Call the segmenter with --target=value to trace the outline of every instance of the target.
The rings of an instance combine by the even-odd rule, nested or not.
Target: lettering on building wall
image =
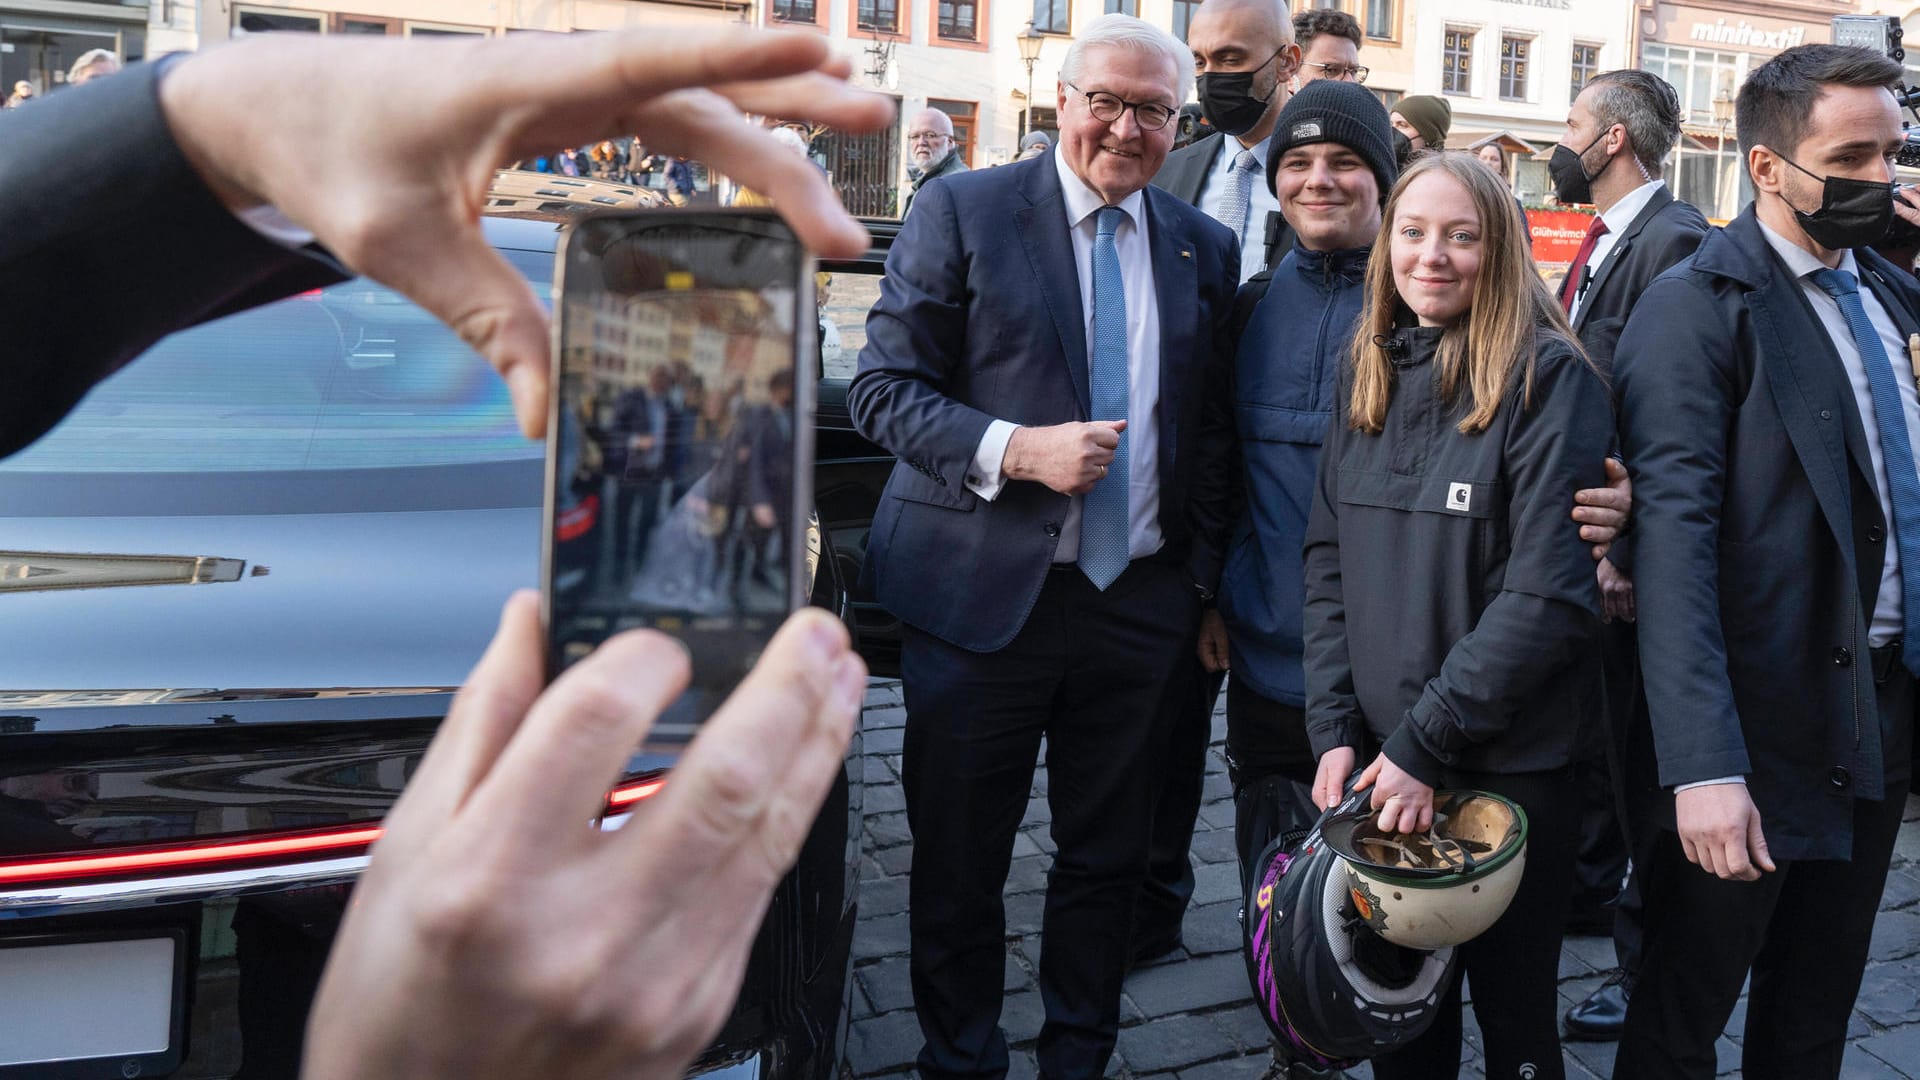
[[[1730,25],[1724,17],[1712,24],[1694,22],[1690,36],[1692,41],[1741,46],[1779,51],[1804,44],[1805,28],[1799,26],[1773,31],[1756,27],[1743,20]]]

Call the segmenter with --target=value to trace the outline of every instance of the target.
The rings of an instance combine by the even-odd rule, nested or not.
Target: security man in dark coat
[[[1564,204],[1592,204],[1597,211],[1559,295],[1590,358],[1606,370],[1632,307],[1655,278],[1693,253],[1710,228],[1696,208],[1673,197],[1662,179],[1663,163],[1680,135],[1680,103],[1674,88],[1654,74],[1628,68],[1597,75],[1578,95],[1569,112],[1567,129],[1549,164],[1557,199]],[[1601,639],[1609,696],[1608,723],[1591,733],[1579,769],[1584,795],[1573,921],[1613,928],[1620,967],[1596,990],[1566,1014],[1566,1028],[1571,1038],[1616,1039],[1624,1022],[1627,995],[1637,966],[1640,928],[1637,888],[1621,894],[1629,863],[1627,834],[1607,759],[1608,732],[1623,731],[1640,697],[1635,662],[1629,540],[1611,547],[1601,572],[1609,620]]]
[[[1920,295],[1911,278],[1869,250],[1895,212],[1891,158],[1902,143],[1899,111],[1887,89],[1902,77],[1899,65],[1869,50],[1815,44],[1788,50],[1754,71],[1737,96],[1738,131],[1757,202],[1649,288],[1631,315],[1614,360],[1623,448],[1636,493],[1635,570],[1641,662],[1651,723],[1629,745],[1630,760],[1657,766],[1647,777],[1662,826],[1643,849],[1646,944],[1615,1070],[1620,1080],[1715,1075],[1715,1042],[1752,971],[1742,1055],[1747,1078],[1836,1078],[1910,778],[1915,669],[1920,669],[1920,416],[1908,342],[1920,329]]]
[[[1272,132],[1289,96],[1288,83],[1299,69],[1300,54],[1283,7],[1268,0],[1206,0],[1194,15],[1186,39],[1196,61],[1196,93],[1215,133],[1170,154],[1151,182],[1227,226],[1237,240],[1241,256],[1237,284],[1248,280],[1291,247],[1290,230],[1285,244],[1268,244],[1274,229],[1285,229],[1269,170]],[[1183,918],[1195,884],[1188,852],[1202,797],[1206,752],[1222,676],[1204,671],[1196,658],[1189,658],[1181,673],[1182,688],[1170,696],[1165,724],[1170,728],[1168,747],[1161,756],[1154,797],[1154,825],[1148,873],[1135,907],[1132,958],[1137,961],[1163,955],[1180,946]]]

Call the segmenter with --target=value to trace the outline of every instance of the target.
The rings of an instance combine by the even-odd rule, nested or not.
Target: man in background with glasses
[[[1297,13],[1292,20],[1295,37],[1302,52],[1302,63],[1297,82],[1300,86],[1322,79],[1365,83],[1369,69],[1358,62],[1358,55],[1364,39],[1358,21],[1347,12],[1326,8],[1315,8]]]
[[[915,197],[923,186],[935,178],[969,171],[969,167],[961,156],[951,119],[946,113],[936,108],[928,107],[916,114],[906,135],[912,188],[902,206],[901,217],[905,217]]]
[[[901,666],[908,715],[901,772],[914,848],[910,882],[911,984],[925,1043],[916,1062],[923,1077],[1005,1077],[1011,1060],[999,1019],[1006,958],[1002,893],[1044,738],[1055,857],[1046,895],[1039,982],[1046,1013],[1036,1049],[1040,1076],[1099,1077],[1113,1054],[1134,900],[1147,862],[1151,765],[1165,742],[1160,701],[1193,655],[1202,603],[1217,585],[1227,520],[1231,443],[1226,386],[1238,255],[1229,230],[1148,182],[1168,155],[1190,72],[1187,50],[1164,31],[1127,15],[1096,18],[1068,50],[1058,90],[1059,144],[1045,155],[927,185],[893,245],[848,402],[857,429],[899,458],[876,512],[862,576],[880,602],[904,624]]]

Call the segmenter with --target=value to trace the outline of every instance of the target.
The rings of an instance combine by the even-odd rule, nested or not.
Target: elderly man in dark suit
[[[1149,763],[1158,749],[1160,699],[1192,651],[1202,601],[1216,586],[1226,523],[1232,433],[1226,411],[1227,331],[1239,263],[1227,229],[1148,183],[1169,150],[1188,72],[1186,51],[1162,30],[1117,13],[1095,20],[1077,39],[1060,70],[1060,144],[1044,157],[944,179],[923,189],[892,250],[848,403],[861,432],[900,457],[875,515],[866,572],[880,602],[905,623],[902,663],[908,718],[902,772],[915,848],[910,887],[913,993],[926,1043],[918,1059],[923,1076],[1004,1076],[1009,1062],[998,1020],[1005,960],[1002,892],[1042,738],[1046,739],[1056,856],[1047,890],[1039,980],[1047,1015],[1037,1051],[1044,1076],[1099,1077],[1114,1049],[1133,897],[1146,867]]]
[[[1549,164],[1557,198],[1563,203],[1592,203],[1597,211],[1559,294],[1577,334],[1595,362],[1610,367],[1618,339],[1634,306],[1654,279],[1692,254],[1709,231],[1708,223],[1696,208],[1673,197],[1662,180],[1663,164],[1678,138],[1682,113],[1676,91],[1657,75],[1628,69],[1603,73],[1590,80],[1570,107],[1566,131]],[[1600,570],[1610,622],[1601,635],[1609,698],[1609,731],[1590,732],[1585,760],[1578,765],[1584,789],[1580,855],[1576,865],[1576,921],[1612,926],[1619,966],[1600,987],[1568,1011],[1565,1022],[1570,1038],[1617,1039],[1638,962],[1640,932],[1638,884],[1621,889],[1629,866],[1627,837],[1640,830],[1627,828],[1606,757],[1610,737],[1624,731],[1641,699],[1635,657],[1629,539],[1611,548]]]
[[[1892,190],[1892,158],[1903,142],[1899,112],[1888,89],[1902,78],[1899,65],[1871,51],[1819,44],[1787,50],[1754,71],[1738,93],[1736,120],[1756,203],[1648,289],[1630,317],[1614,360],[1626,463],[1634,474],[1640,658],[1651,722],[1629,752],[1658,766],[1647,779],[1661,819],[1642,861],[1646,941],[1614,1074],[1622,1080],[1715,1075],[1715,1041],[1751,974],[1742,1055],[1747,1078],[1836,1078],[1910,778],[1915,671],[1920,669],[1920,414],[1907,344],[1920,328],[1920,293],[1909,276],[1870,250],[1894,214],[1920,219]]]

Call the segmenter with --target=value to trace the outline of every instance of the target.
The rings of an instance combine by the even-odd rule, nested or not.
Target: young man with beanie
[[[1425,149],[1444,150],[1452,119],[1451,105],[1445,98],[1431,95],[1414,95],[1403,98],[1395,104],[1391,117],[1392,126],[1406,141],[1407,147],[1399,152],[1400,163],[1404,166],[1406,157],[1413,152]]]
[[[1305,730],[1301,619],[1305,591],[1302,546],[1321,445],[1332,412],[1336,378],[1362,306],[1369,251],[1380,229],[1383,203],[1397,176],[1389,117],[1377,98],[1358,83],[1318,79],[1302,87],[1283,110],[1271,139],[1267,175],[1297,241],[1267,279],[1243,286],[1235,316],[1245,318],[1236,349],[1235,407],[1241,443],[1245,496],[1233,531],[1216,607],[1203,614],[1200,659],[1211,672],[1232,671],[1227,691],[1227,751],[1236,804],[1236,839],[1244,886],[1254,872],[1253,861],[1276,834],[1314,820],[1309,793],[1317,765]]]

